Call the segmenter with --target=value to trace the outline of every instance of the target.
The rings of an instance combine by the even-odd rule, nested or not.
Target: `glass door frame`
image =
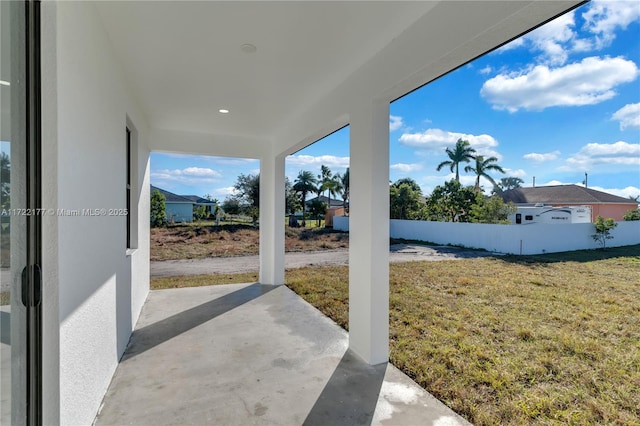
[[[26,80],[26,131],[27,155],[26,168],[27,210],[33,214],[27,215],[27,264],[23,273],[21,297],[27,311],[26,326],[27,333],[26,352],[26,425],[42,425],[42,276],[41,272],[42,258],[42,228],[41,159],[41,87],[40,0],[25,0]]]

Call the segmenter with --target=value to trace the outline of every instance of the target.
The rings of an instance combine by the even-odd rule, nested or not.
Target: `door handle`
[[[30,298],[29,283],[29,271],[28,267],[24,267],[21,274],[21,298],[22,302],[25,307],[36,307],[40,305],[42,292],[42,283],[41,270],[40,266],[36,264],[31,266],[33,281],[33,294]]]

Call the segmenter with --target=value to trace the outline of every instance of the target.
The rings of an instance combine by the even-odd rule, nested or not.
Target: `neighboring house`
[[[192,222],[193,220],[194,201],[184,196],[178,195],[173,193],[151,185],[151,194],[156,190],[160,191],[165,197],[165,210],[168,222],[182,223],[183,222]]]
[[[306,202],[307,206],[308,206],[314,201],[319,199],[320,201],[324,203],[329,207],[343,207],[343,200],[340,198],[331,198],[329,206],[329,198],[323,195],[320,195],[320,196],[309,199]],[[348,207],[348,202],[347,205]]]
[[[542,204],[559,207],[568,206],[589,206],[591,209],[591,221],[593,222],[598,215],[608,218],[612,218],[618,221],[622,220],[624,214],[630,210],[638,208],[638,202],[625,198],[577,185],[559,185],[555,186],[548,186],[521,188],[512,189],[504,192],[500,195],[506,203],[510,201],[518,205],[529,205]]]

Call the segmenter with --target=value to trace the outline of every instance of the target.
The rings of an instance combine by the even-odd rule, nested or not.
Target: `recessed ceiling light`
[[[10,82],[2,80],[0,80],[0,85],[6,86],[10,86]]]
[[[227,109],[219,109],[219,112],[223,114],[225,114],[229,113],[229,110]]]
[[[255,45],[248,43],[244,43],[246,44],[241,45],[241,51],[248,54],[253,53],[254,53],[257,51],[257,47]]]

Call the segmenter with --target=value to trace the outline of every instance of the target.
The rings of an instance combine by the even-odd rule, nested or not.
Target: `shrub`
[[[640,209],[633,209],[628,211],[627,211],[623,217],[624,222],[625,221],[639,221],[640,219]]]
[[[606,240],[615,238],[609,233],[617,226],[617,223],[611,218],[604,219],[602,216],[598,215],[594,224],[596,233],[592,235],[592,238],[600,245],[603,250],[606,248]]]

